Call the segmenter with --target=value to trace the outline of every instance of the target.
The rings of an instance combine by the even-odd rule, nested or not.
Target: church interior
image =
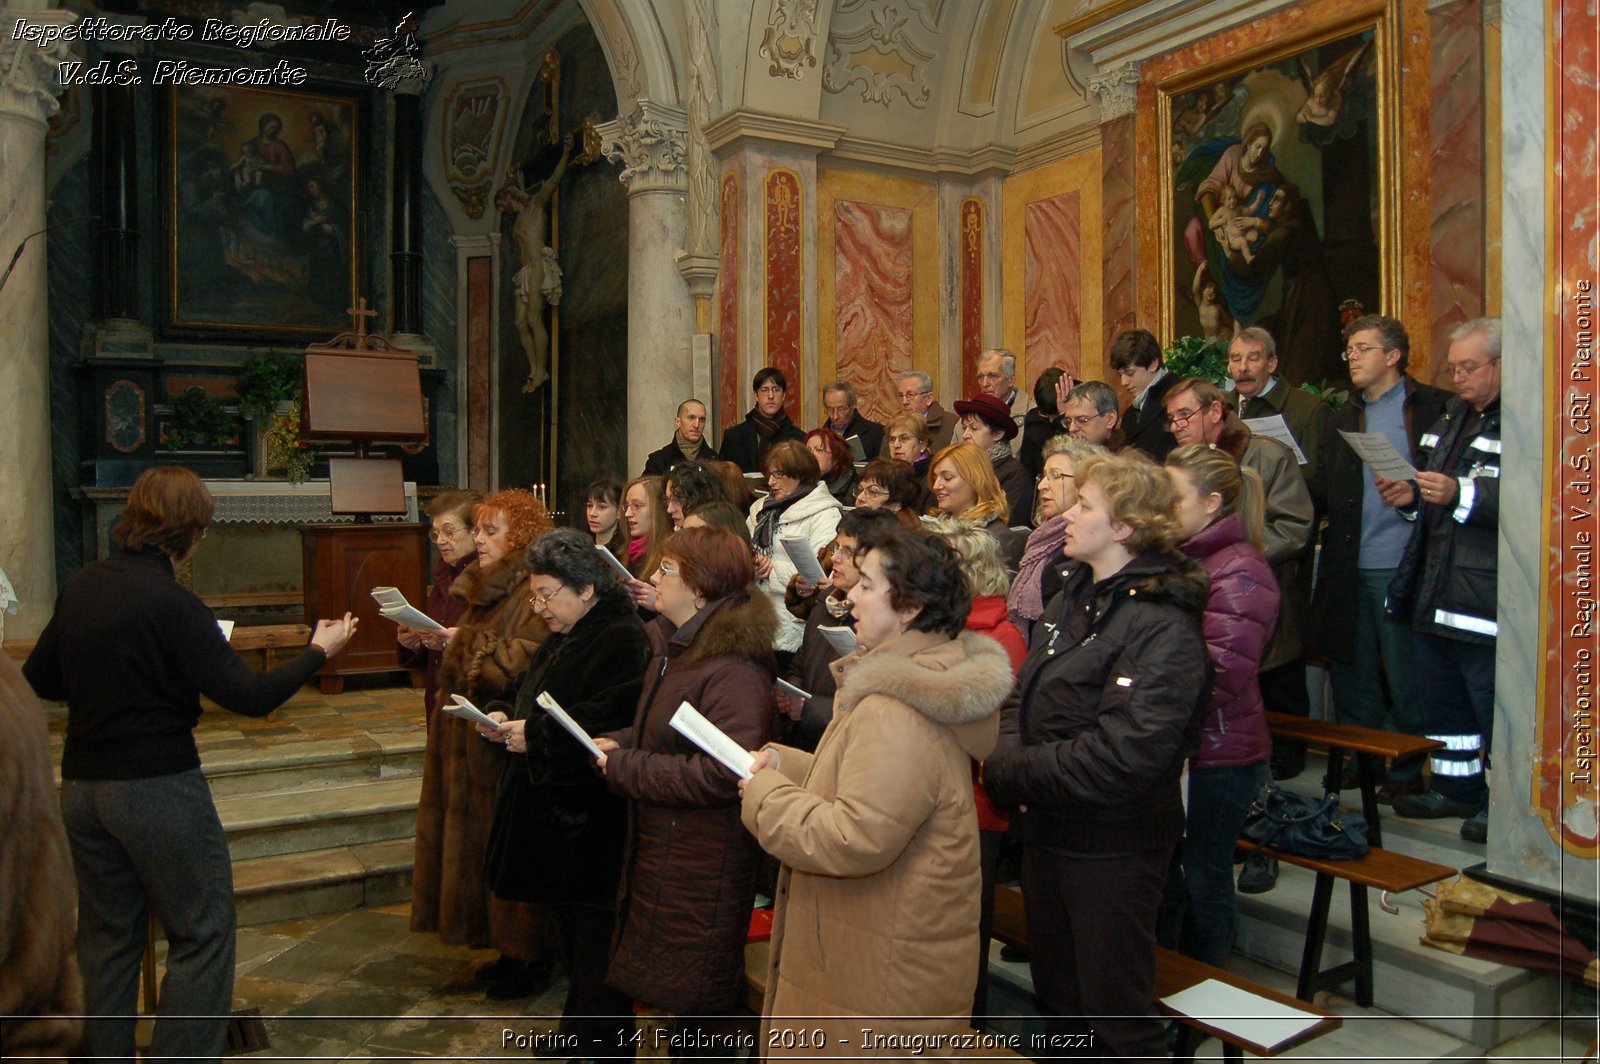
[[[253,668],[293,658],[318,618],[356,609],[364,627],[346,653],[268,718],[246,720],[208,706],[195,735],[232,853],[239,923],[232,1052],[242,1059],[520,1056],[560,1010],[561,990],[487,1004],[471,974],[489,955],[408,930],[411,859],[426,733],[421,686],[396,655],[392,627],[351,586],[392,583],[420,604],[431,564],[426,509],[440,491],[530,489],[560,524],[584,528],[586,486],[601,477],[629,482],[673,435],[680,400],[703,401],[708,443],[747,417],[756,372],[774,366],[788,382],[783,410],[801,431],[826,423],[826,386],[847,381],[867,419],[899,414],[898,374],[924,370],[942,407],[978,394],[981,355],[1004,347],[1025,390],[1051,367],[1131,399],[1108,356],[1117,335],[1141,327],[1186,359],[1252,324],[1276,336],[1283,380],[1327,398],[1349,393],[1341,329],[1364,314],[1392,315],[1411,333],[1410,376],[1454,392],[1446,351],[1462,323],[1496,317],[1504,324],[1504,497],[1500,510],[1494,802],[1486,847],[1459,840],[1453,824],[1383,816],[1384,849],[1456,870],[1472,867],[1549,904],[1594,947],[1600,829],[1592,765],[1593,311],[1597,239],[1595,6],[1585,0],[289,0],[3,0],[0,20],[0,598],[5,653],[22,663],[70,575],[107,556],[132,483],[149,468],[181,464],[203,477],[217,502],[212,527],[178,578],[232,627],[234,645]],[[1241,896],[1232,974],[1327,1013],[1325,1027],[1281,1056],[1325,1060],[1594,1059],[1596,989],[1578,973],[1428,946],[1425,889],[1371,889],[1284,863],[1275,891]],[[1039,1030],[1029,968],[995,941],[989,968],[997,1031]],[[405,363],[422,418],[377,416],[393,396],[376,376],[318,385],[317,369],[350,354]],[[1247,193],[1203,208],[1197,190],[1228,166]],[[1304,992],[1304,968],[1349,962],[1365,973]],[[58,779],[66,709],[45,705]],[[376,458],[385,479],[369,493],[350,470]],[[167,949],[153,929],[147,980],[153,985]],[[1197,1055],[1222,1058],[1225,1042],[1207,1037]]]

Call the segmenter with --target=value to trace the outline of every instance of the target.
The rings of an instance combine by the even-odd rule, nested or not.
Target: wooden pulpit
[[[326,663],[318,675],[325,694],[341,691],[347,674],[401,671],[394,623],[381,617],[370,593],[375,586],[397,587],[418,609],[424,605],[428,557],[427,525],[410,522],[372,522],[373,516],[406,512],[400,462],[366,457],[373,440],[421,441],[427,435],[417,357],[380,335],[366,332],[366,318],[374,315],[363,300],[352,311],[354,331],[306,349],[302,433],[306,439],[353,442],[356,457],[329,461],[333,514],[355,516],[355,522],[301,526],[306,624],[352,612],[359,620],[357,632],[341,653]],[[421,684],[420,672],[412,674],[413,685]]]

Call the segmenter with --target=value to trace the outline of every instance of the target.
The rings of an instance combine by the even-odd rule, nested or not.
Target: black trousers
[[[579,1043],[563,1056],[592,1059],[620,1058],[631,1060],[635,1055],[633,998],[604,983],[615,924],[615,909],[581,905],[550,906],[546,911],[555,932],[557,953],[570,982],[559,1030],[564,1042],[573,1038]]]

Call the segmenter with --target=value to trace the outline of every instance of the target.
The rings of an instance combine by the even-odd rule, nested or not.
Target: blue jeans
[[[1421,708],[1425,735],[1447,742],[1447,748],[1434,751],[1431,757],[1433,788],[1454,801],[1480,804],[1488,800],[1484,771],[1492,738],[1495,677],[1495,646],[1413,632],[1416,667],[1416,695]]]
[[[1394,732],[1411,735],[1422,735],[1422,724],[1415,693],[1412,631],[1408,625],[1391,620],[1385,615],[1384,604],[1394,569],[1360,569],[1356,583],[1356,610],[1353,633],[1354,653],[1352,662],[1332,662],[1330,674],[1338,722],[1383,729],[1389,716]],[[1397,783],[1419,778],[1423,761],[1422,756],[1396,760],[1390,767],[1387,779]],[[1384,679],[1392,708],[1386,713],[1383,695]]]
[[[1158,943],[1213,966],[1224,967],[1231,952],[1237,924],[1233,854],[1253,798],[1267,777],[1267,761],[1250,765],[1190,769],[1186,832],[1173,862],[1158,921]]]

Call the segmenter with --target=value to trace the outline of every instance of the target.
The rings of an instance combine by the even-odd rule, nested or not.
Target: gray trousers
[[[137,988],[150,911],[165,929],[169,949],[150,1058],[219,1059],[224,1048],[231,1005],[235,957],[235,919],[229,851],[208,786],[199,768],[171,775],[134,780],[62,781],[61,802],[78,884],[77,954],[84,981],[89,1051],[96,1057],[133,1060]]]

